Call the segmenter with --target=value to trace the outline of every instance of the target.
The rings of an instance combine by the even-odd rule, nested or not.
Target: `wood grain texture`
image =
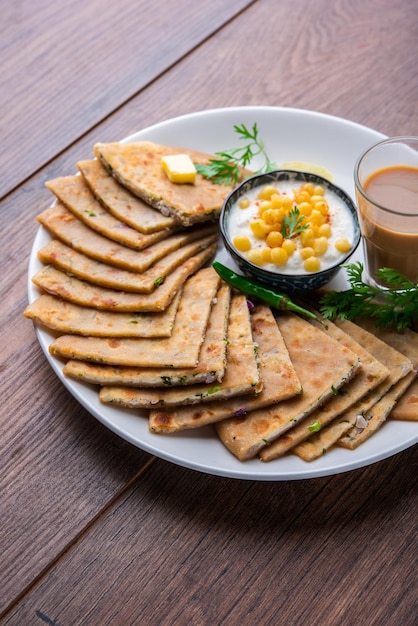
[[[409,548],[414,544],[414,511],[408,504],[415,494],[412,482],[413,450],[363,470],[328,478],[292,483],[256,484],[201,475],[157,461],[135,486],[114,503],[107,512],[51,570],[10,616],[6,624],[29,623],[37,610],[58,623],[180,625],[188,623],[209,626],[216,624],[336,624],[340,625],[412,623],[415,568]],[[402,579],[392,578],[393,567],[402,572]]]
[[[14,142],[4,144],[1,159],[4,189],[14,189],[0,206],[1,257],[0,302],[0,384],[2,389],[0,471],[1,508],[0,547],[2,553],[0,617],[5,623],[106,624],[131,623],[197,625],[252,623],[271,624],[414,624],[417,583],[415,569],[417,497],[416,449],[408,450],[368,468],[334,477],[289,483],[260,484],[205,476],[158,460],[148,467],[151,457],[118,438],[88,415],[56,379],[37,343],[32,324],[21,316],[26,303],[27,262],[37,227],[34,217],[52,201],[43,183],[50,178],[75,173],[75,161],[90,157],[93,143],[114,141],[152,123],[192,111],[244,104],[293,106],[341,116],[388,134],[415,134],[418,127],[416,60],[418,49],[418,4],[412,0],[396,4],[387,0],[291,0],[223,3],[207,3],[179,18],[169,56],[160,52],[157,31],[170,14],[164,0],[143,7],[149,47],[148,72],[140,88],[135,72],[137,58],[121,72],[123,52],[115,49],[125,37],[124,50],[143,49],[146,42],[128,38],[126,22],[134,10],[132,3],[120,2],[120,19],[109,3],[72,1],[63,8],[49,1],[9,3],[2,0],[4,43],[15,51],[1,75],[21,87],[13,109],[7,91],[2,90],[1,113]],[[79,27],[80,39],[61,37],[65,24]],[[86,17],[93,8],[100,8],[95,32]],[[113,88],[106,82],[106,71],[121,81]],[[67,55],[78,46],[76,70]],[[39,79],[52,88],[37,92]],[[93,67],[86,59],[101,57]],[[52,41],[57,58],[50,57]]]
[[[0,130],[3,148],[0,155],[0,168],[3,173],[0,183],[0,197],[30,175],[155,79],[250,4],[251,0],[213,0],[208,3],[191,3],[187,0],[153,2],[124,0],[118,2],[73,0],[63,3],[52,3],[48,0],[14,2],[0,1],[2,18],[0,29],[2,44],[2,62],[0,66],[0,83],[2,87]],[[31,157],[22,160],[22,151]]]

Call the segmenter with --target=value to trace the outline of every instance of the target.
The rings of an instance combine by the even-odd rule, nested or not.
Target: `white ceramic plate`
[[[53,335],[37,328],[37,336],[46,357],[57,375],[74,397],[96,418],[111,430],[136,446],[156,456],[179,465],[215,475],[248,480],[274,481],[304,479],[330,475],[366,466],[395,454],[411,446],[418,441],[418,427],[416,423],[389,421],[368,441],[354,451],[336,448],[320,459],[308,464],[292,454],[267,464],[255,459],[245,463],[240,462],[223,447],[210,426],[174,435],[157,435],[149,433],[146,416],[134,411],[107,407],[99,402],[96,388],[63,377],[61,362],[49,354],[48,349]],[[270,107],[240,107],[205,111],[168,120],[137,132],[123,141],[150,140],[159,143],[193,148],[210,153],[236,147],[238,137],[233,129],[234,124],[257,125],[270,158],[279,164],[294,160],[310,162],[323,166],[333,173],[335,183],[354,198],[353,171],[355,162],[361,151],[385,136],[373,130],[340,118],[304,110]],[[47,232],[40,227],[34,242],[29,265],[29,302],[33,301],[40,294],[30,279],[40,267],[36,252],[50,240]],[[341,272],[331,285],[338,288],[347,285],[345,275]],[[225,250],[220,249],[218,255],[219,261],[232,265]],[[362,252],[359,248],[351,260],[362,259]]]

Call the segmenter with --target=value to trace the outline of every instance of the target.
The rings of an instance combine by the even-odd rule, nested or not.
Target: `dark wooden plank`
[[[388,135],[414,134],[417,124],[418,85],[413,51],[418,49],[416,33],[418,7],[417,3],[404,3],[399,7],[387,0],[380,4],[380,12],[372,3],[319,0],[306,10],[304,0],[285,1],[263,0],[250,9],[163,76],[150,87],[56,158],[43,172],[44,180],[74,169],[74,163],[83,154],[90,156],[92,145],[97,141],[115,141],[145,127],[166,119],[196,111],[228,106],[263,105],[294,107],[318,111],[342,117],[368,126]],[[258,41],[256,56],[248,41]],[[384,77],[391,67],[390,80]]]
[[[2,139],[0,193],[1,197],[138,92],[255,0],[215,0],[205,3],[191,3],[187,0],[121,1],[113,2],[74,0],[58,3],[47,0],[12,3],[3,0],[0,5],[2,17],[0,28],[2,47],[2,62],[0,68],[1,99],[0,132]]]
[[[0,544],[2,548],[1,593],[0,612],[72,541],[109,502],[149,461],[151,457],[116,436],[102,426],[77,403],[58,381],[31,337],[33,331],[19,322],[7,331],[15,333],[14,362],[7,360],[9,350],[2,354],[3,368],[2,393],[6,400],[0,432],[2,441],[1,464],[2,522],[0,530]],[[19,352],[23,357],[16,362],[16,356]],[[12,383],[20,380],[19,389]],[[56,400],[46,401],[47,396]]]
[[[32,323],[21,315],[27,303],[26,288],[27,261],[36,226],[34,219],[38,193],[32,188],[30,194],[21,193],[7,208],[3,205],[0,217],[2,236],[6,245],[2,249],[2,277],[0,283],[2,318],[0,330],[0,386],[2,393],[0,432],[1,449],[0,460],[0,490],[2,495],[0,537],[2,555],[0,613],[73,539],[149,461],[151,457],[110,432],[83,409],[56,378],[37,342]]]
[[[216,624],[339,624],[413,624],[416,587],[414,549],[416,545],[414,509],[408,505],[414,496],[414,450],[410,451],[365,469],[329,478],[291,483],[249,483],[207,476],[171,466],[161,460],[154,464],[131,491],[120,498],[108,512],[51,570],[6,620],[5,624],[31,623],[40,612],[54,623],[181,625],[187,623],[209,626]],[[393,571],[402,572],[402,576],[393,576]]]

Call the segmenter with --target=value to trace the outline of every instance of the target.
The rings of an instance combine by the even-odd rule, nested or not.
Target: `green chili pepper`
[[[215,270],[223,280],[243,293],[248,296],[252,296],[277,309],[292,311],[299,314],[314,320],[320,321],[316,315],[310,311],[301,307],[293,302],[287,295],[278,293],[270,289],[264,287],[240,275],[215,260],[212,265]]]

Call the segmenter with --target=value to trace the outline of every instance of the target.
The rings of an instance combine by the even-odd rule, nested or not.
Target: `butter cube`
[[[161,162],[162,168],[165,173],[171,182],[176,183],[189,183],[194,184],[196,177],[196,170],[192,161],[188,154],[176,154],[174,155],[167,155],[161,158]]]

